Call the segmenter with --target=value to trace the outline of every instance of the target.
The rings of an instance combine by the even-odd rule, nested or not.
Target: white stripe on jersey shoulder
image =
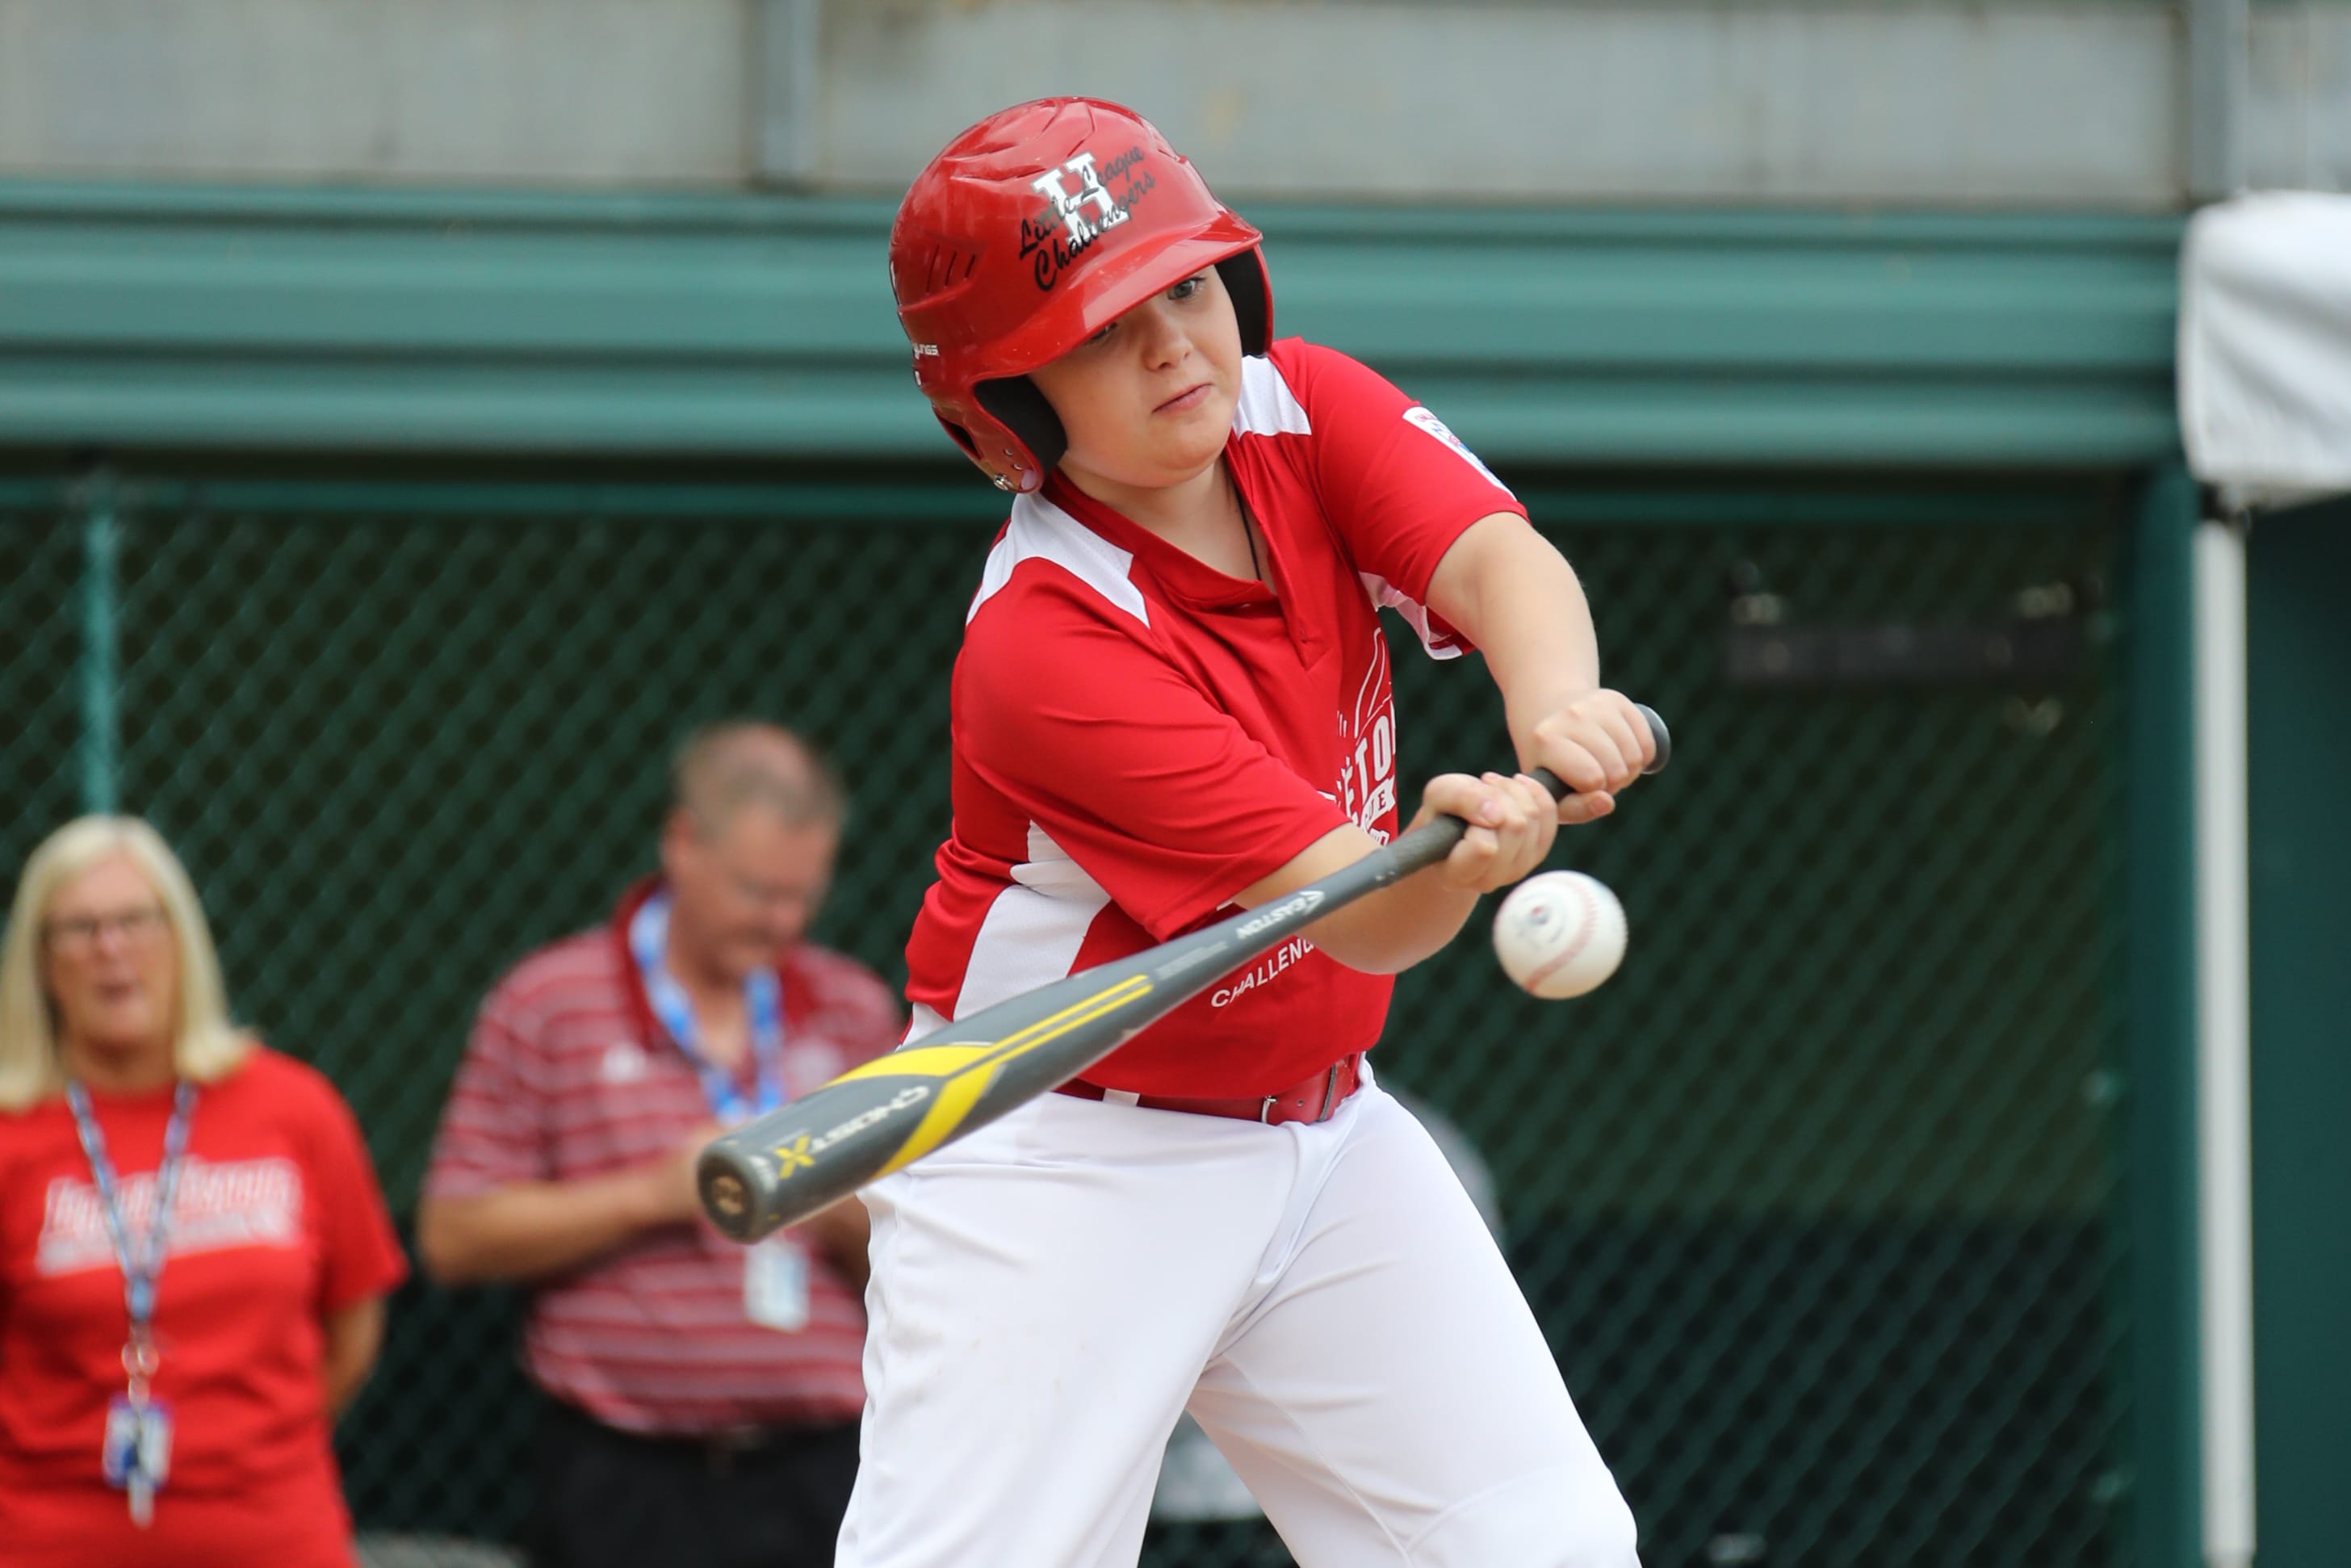
[[[1404,420],[1434,438],[1469,465],[1488,482],[1507,495],[1516,497],[1485,463],[1431,411],[1422,405],[1415,404],[1405,410]]]
[[[1117,608],[1149,624],[1146,601],[1130,576],[1133,554],[1110,544],[1061,507],[1032,492],[1014,497],[1008,531],[990,552],[979,588],[967,612],[967,626],[987,601],[1008,585],[1017,567],[1026,559],[1043,559],[1063,567]]]
[[[1440,660],[1458,657],[1462,651],[1458,643],[1444,638],[1432,628],[1430,610],[1375,574],[1363,572],[1359,574],[1375,612],[1382,608],[1394,608],[1413,627],[1428,656]]]
[[[1241,386],[1233,425],[1236,433],[1251,434],[1312,434],[1307,414],[1279,371],[1268,357],[1244,357]]]
[[[1016,883],[1002,890],[991,903],[968,956],[955,1010],[957,1019],[1068,976],[1095,917],[1110,901],[1108,894],[1033,822],[1029,829],[1029,861],[1010,870]]]

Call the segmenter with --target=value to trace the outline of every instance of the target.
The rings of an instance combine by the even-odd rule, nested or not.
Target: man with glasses
[[[845,1202],[751,1249],[729,1244],[699,1218],[694,1157],[717,1130],[768,1110],[896,1045],[904,1021],[893,991],[863,967],[803,940],[828,887],[845,814],[844,792],[832,768],[802,739],[763,723],[730,722],[699,731],[678,753],[658,874],[624,895],[611,923],[541,949],[507,974],[484,1004],[446,1106],[418,1216],[418,1246],[427,1270],[445,1283],[519,1281],[531,1291],[523,1346],[527,1370],[553,1400],[542,1434],[529,1548],[535,1568],[828,1565],[857,1465],[867,1220],[862,1203]]]

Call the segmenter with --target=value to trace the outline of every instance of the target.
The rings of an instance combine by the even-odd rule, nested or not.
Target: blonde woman
[[[325,1078],[233,1028],[207,922],[185,872],[161,837],[136,818],[85,817],[52,833],[25,866],[0,950],[0,1558],[14,1568],[350,1568],[351,1531],[329,1445],[331,1416],[362,1382],[381,1343],[383,1298],[406,1271],[364,1144],[349,1109]]]

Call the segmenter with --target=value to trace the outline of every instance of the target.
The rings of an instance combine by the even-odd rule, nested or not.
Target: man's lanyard
[[[756,1077],[756,1097],[747,1101],[735,1076],[711,1061],[701,1048],[699,1029],[689,999],[665,963],[664,951],[672,905],[667,892],[656,892],[642,904],[630,923],[630,944],[655,1017],[697,1071],[715,1117],[733,1124],[772,1111],[785,1103],[783,1068],[784,1032],[780,981],[773,967],[758,968],[745,981]]]
[[[193,1082],[180,1081],[154,1183],[152,1210],[142,1236],[143,1250],[134,1246],[122,1204],[120,1185],[87,1093],[78,1082],[68,1082],[67,1095],[123,1278],[129,1332],[122,1356],[133,1406],[144,1406],[158,1362],[152,1331],[158,1281],[165,1256],[168,1230],[199,1091]]]

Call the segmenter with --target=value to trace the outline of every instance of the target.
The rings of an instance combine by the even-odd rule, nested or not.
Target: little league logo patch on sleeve
[[[1437,416],[1425,406],[1415,405],[1405,411],[1404,418],[1447,446],[1472,466],[1487,480],[1507,495],[1513,494],[1484,463]]]

